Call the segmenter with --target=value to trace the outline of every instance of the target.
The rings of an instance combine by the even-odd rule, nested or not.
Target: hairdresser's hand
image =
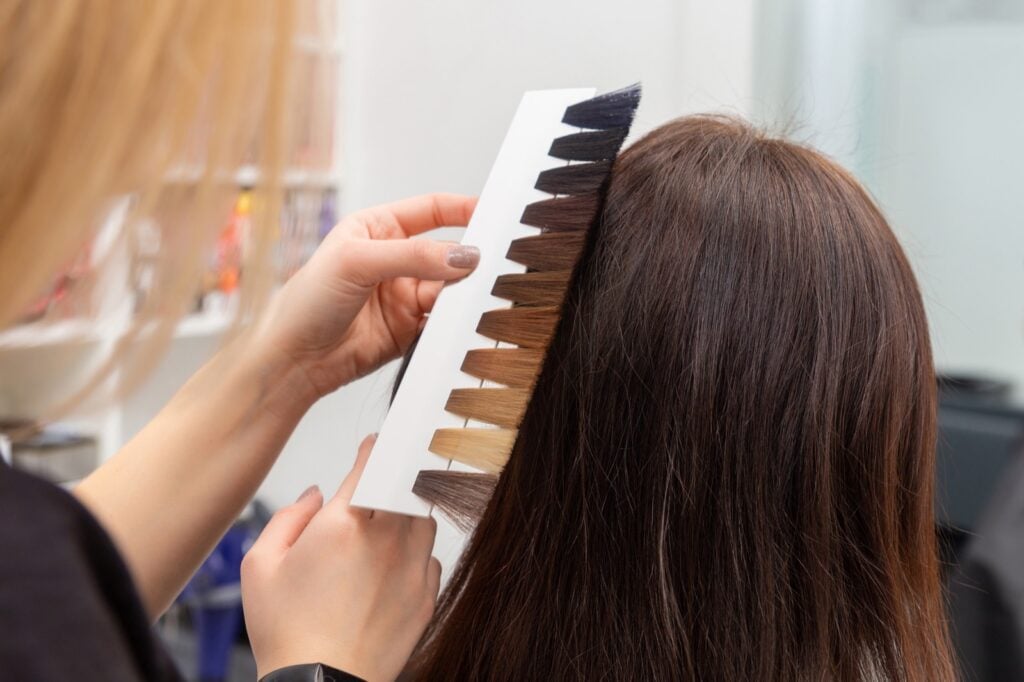
[[[404,352],[424,322],[424,315],[431,309],[444,281],[462,278],[474,269],[480,256],[476,248],[410,237],[441,226],[466,226],[475,206],[475,198],[435,193],[356,212],[339,222],[307,264],[284,286],[259,332],[260,342],[280,351],[291,362],[298,365],[308,379],[316,398],[368,373]]]
[[[242,587],[245,618],[259,677],[287,665],[321,662],[373,682],[394,679],[404,667],[431,616],[438,592],[441,567],[431,555],[436,527],[434,520],[374,512],[349,507],[349,501],[368,457],[373,437],[364,440],[354,467],[335,497],[324,504],[319,491],[313,488],[292,505],[278,512],[246,555],[242,565]]]

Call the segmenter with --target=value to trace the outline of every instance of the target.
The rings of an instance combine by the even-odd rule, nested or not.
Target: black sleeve
[[[57,487],[0,463],[0,605],[0,670],[4,679],[40,682],[78,680],[177,682],[182,679],[155,638],[128,571],[114,545],[99,524],[74,497]]]
[[[321,663],[311,663],[284,667],[274,671],[261,678],[259,682],[367,682],[363,679]]]

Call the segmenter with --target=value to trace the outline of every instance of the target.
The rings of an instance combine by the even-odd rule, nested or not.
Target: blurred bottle
[[[322,242],[337,222],[337,212],[334,193],[332,191],[328,191],[323,194],[319,215],[319,227],[317,237],[317,242]]]
[[[215,260],[216,289],[225,294],[230,294],[238,289],[244,253],[251,228],[251,193],[244,189],[239,195],[228,221],[217,240]]]

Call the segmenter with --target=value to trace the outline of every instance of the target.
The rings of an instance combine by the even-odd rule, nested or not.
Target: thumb
[[[389,240],[354,240],[346,242],[340,256],[343,276],[359,286],[371,287],[383,281],[401,277],[411,277],[424,280],[447,281],[464,277],[478,265],[481,253],[476,247],[424,239],[393,239]]]
[[[283,508],[276,512],[263,530],[256,544],[260,546],[261,551],[267,551],[277,553],[283,553],[295,543],[308,524],[322,506],[323,502],[322,494],[317,486],[311,486],[298,499],[294,504]]]

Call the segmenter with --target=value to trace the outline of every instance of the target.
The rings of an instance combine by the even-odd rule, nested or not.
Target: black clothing
[[[0,463],[0,680],[34,681],[69,680],[176,682],[183,679],[154,635],[127,568],[108,535],[90,513],[71,495],[58,487]]]
[[[285,667],[277,670],[261,678],[259,682],[366,682],[362,679],[321,663],[312,663]]]

